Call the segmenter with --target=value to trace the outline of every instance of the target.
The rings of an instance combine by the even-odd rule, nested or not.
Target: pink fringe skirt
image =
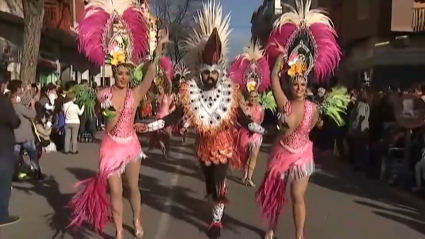
[[[262,136],[259,134],[255,133],[253,134],[244,128],[239,128],[236,133],[236,137],[237,143],[235,146],[237,149],[238,153],[241,157],[242,162],[242,165],[246,165],[249,155],[252,150],[261,146],[262,142]]]
[[[103,138],[100,148],[99,170],[96,176],[77,183],[77,186],[82,188],[73,197],[69,204],[72,218],[70,225],[67,227],[76,226],[80,226],[85,222],[91,224],[94,228],[96,232],[101,233],[104,227],[110,220],[110,209],[109,200],[107,196],[107,180],[111,175],[116,174],[121,175],[125,170],[127,164],[135,160],[138,160],[146,157],[141,148],[140,144],[136,135],[126,138],[117,138],[106,134]]]
[[[256,202],[260,205],[262,217],[267,220],[270,226],[274,229],[277,225],[278,217],[282,210],[283,209],[286,197],[286,193],[292,180],[296,180],[310,175],[314,172],[313,149],[313,144],[310,142],[298,151],[296,153],[290,152],[281,145],[279,140],[274,144],[268,163],[266,173],[262,182],[256,193]]]

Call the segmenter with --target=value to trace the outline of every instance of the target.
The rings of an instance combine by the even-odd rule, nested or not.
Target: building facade
[[[424,14],[425,4],[417,0],[319,0],[319,6],[328,10],[338,32],[340,43],[344,53],[342,62],[338,73],[338,77],[340,81],[352,86],[357,86],[365,82],[371,85],[381,89],[390,85],[397,87],[406,88],[415,83],[420,83],[425,73],[425,37],[422,33],[425,29]]]
[[[74,15],[76,12],[75,7],[81,2],[78,0],[44,0],[44,9],[43,30],[37,67],[37,74],[34,80],[43,84],[50,83],[55,83],[59,80],[65,81],[70,79],[76,70],[84,71],[92,66],[78,54],[78,49],[75,40],[75,32],[72,31],[73,23],[75,19]],[[11,79],[19,79],[21,51],[23,47],[23,33],[24,25],[22,0],[0,0],[0,50],[2,51],[1,64],[10,74]]]

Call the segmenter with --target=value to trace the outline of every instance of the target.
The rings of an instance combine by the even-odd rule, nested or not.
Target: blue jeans
[[[4,222],[8,219],[9,215],[8,211],[9,205],[9,201],[11,193],[12,179],[14,172],[15,163],[13,151],[11,150],[4,150],[0,149],[0,224]]]
[[[25,150],[27,152],[30,159],[30,164],[35,171],[39,171],[41,169],[40,168],[37,156],[37,151],[36,146],[34,141],[27,141],[27,142],[15,144],[14,151],[15,158],[19,163],[24,161],[23,160],[22,158],[23,150]]]

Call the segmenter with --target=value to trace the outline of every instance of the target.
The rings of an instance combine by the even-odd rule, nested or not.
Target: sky
[[[250,43],[251,35],[251,25],[250,21],[253,13],[263,2],[263,0],[221,0],[224,12],[227,14],[230,12],[231,16],[231,28],[233,29],[230,35],[229,41],[230,47],[229,59],[232,59],[236,56],[241,53],[244,47]]]

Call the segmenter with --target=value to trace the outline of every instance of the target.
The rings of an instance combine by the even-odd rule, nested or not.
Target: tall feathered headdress
[[[146,5],[139,6],[138,0],[90,0],[85,7],[84,19],[79,23],[78,30],[78,35],[79,49],[90,61],[99,66],[105,63],[115,65],[122,63],[137,62],[145,56],[148,52],[148,38],[149,32],[147,24],[143,15],[143,11]]]
[[[264,92],[270,85],[270,71],[268,63],[263,51],[258,43],[250,43],[252,44],[244,49],[244,53],[236,57],[236,59],[232,63],[229,69],[229,77],[239,85],[241,90],[250,92],[253,91]]]
[[[187,80],[191,72],[190,71],[184,63],[179,63],[175,65],[174,70],[174,77],[175,81],[179,82],[182,81]]]
[[[264,52],[259,43],[251,43],[251,45],[245,48],[243,53],[237,57],[232,63],[229,69],[229,78],[237,83],[240,87],[243,92],[255,92],[262,93],[260,99],[260,104],[265,108],[274,111],[277,107],[273,96],[271,92],[266,92],[270,85],[270,72],[269,65],[267,59],[264,54]]]
[[[311,4],[311,0],[296,0],[296,9],[289,5],[285,4],[291,11],[285,13],[276,20],[274,24],[274,28],[269,38],[269,42],[267,52],[271,57],[275,57],[280,53],[278,50],[278,44],[284,47],[283,58],[284,56],[285,72],[292,79],[303,79],[307,80],[308,75],[313,71],[316,82],[321,82],[327,79],[337,67],[341,58],[341,50],[336,41],[337,35],[332,23],[331,19],[327,16],[325,11],[318,9],[314,9],[310,10]]]
[[[207,67],[215,66],[219,68],[223,67],[226,62],[226,56],[229,50],[228,43],[228,38],[231,31],[230,26],[230,15],[223,17],[223,11],[220,3],[213,0],[203,4],[203,8],[198,13],[197,17],[195,20],[198,26],[193,29],[193,31],[185,41],[184,48],[187,52],[185,59],[185,61],[191,69],[195,69],[201,72],[203,68]]]

